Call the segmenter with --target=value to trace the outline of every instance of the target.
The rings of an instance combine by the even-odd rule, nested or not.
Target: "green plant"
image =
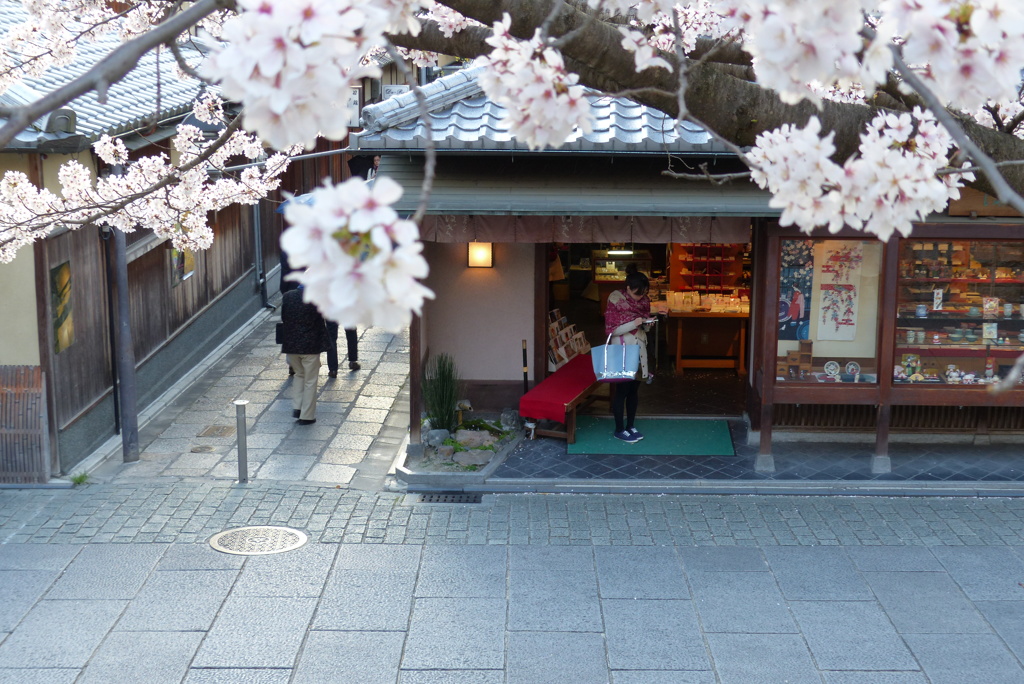
[[[83,471],[76,474],[71,475],[69,478],[73,485],[77,486],[87,484],[90,478],[89,473]]]
[[[485,430],[496,436],[502,436],[502,431],[500,427],[483,419],[470,419],[462,423],[461,427],[467,429]]]
[[[453,358],[449,355],[443,353],[432,357],[428,363],[424,377],[423,386],[424,406],[432,428],[454,431],[458,424],[458,412],[456,406],[460,390],[461,380]]]

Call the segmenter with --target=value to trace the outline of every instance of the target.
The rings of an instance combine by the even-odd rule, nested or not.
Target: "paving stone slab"
[[[954,582],[945,573],[925,572],[867,572],[864,576],[898,632],[903,633],[944,633],[948,634],[989,633],[990,629],[973,605]]]
[[[810,547],[765,547],[763,551],[785,597],[790,600],[872,600],[873,596],[842,547]]]
[[[685,568],[690,571],[768,572],[770,569],[760,549],[739,547],[680,547],[679,552]]]
[[[690,593],[679,557],[673,547],[600,547],[593,550],[597,570],[600,598],[689,599]]]
[[[368,631],[372,630],[401,631],[408,629],[409,618],[416,573],[408,571],[372,570],[346,570],[333,573],[325,587],[313,625],[314,630],[347,630]]]
[[[309,471],[305,478],[309,482],[321,482],[342,485],[350,483],[358,470],[349,466],[317,462]]]
[[[881,607],[873,601],[797,601],[790,603],[790,607],[819,667],[824,670],[903,670],[916,671],[920,669],[901,638],[895,631]]]
[[[163,545],[150,545],[92,544],[83,549],[68,566],[47,594],[46,599],[129,599],[135,596],[167,547]]]
[[[921,547],[894,547],[848,546],[846,552],[858,570],[863,571],[943,572],[944,568],[929,548]]]
[[[59,576],[59,570],[0,570],[0,632],[12,632],[23,618],[46,592]]]
[[[983,682],[987,684],[1018,684],[1024,680],[1024,670],[996,635],[960,635],[953,640],[946,635],[905,635],[906,642],[932,684],[962,684],[966,682]]]
[[[924,674],[919,672],[846,672],[832,671],[823,673],[826,684],[928,684]]]
[[[295,671],[294,681],[306,684],[394,684],[401,659],[404,634],[395,632],[323,631],[311,631],[307,637]]]
[[[932,551],[946,569],[950,576],[971,600],[1020,600],[1024,594],[1024,590],[1019,584],[1024,578],[1024,560],[1008,547],[935,547]]]
[[[195,667],[252,668],[292,668],[300,646],[316,605],[316,599],[305,599],[230,597],[225,603],[197,653],[194,662]]]
[[[602,601],[609,667],[616,670],[635,669],[658,670],[707,670],[711,668],[692,601],[684,600],[654,600],[607,599]]]
[[[692,589],[694,604],[700,616],[704,632],[769,633],[796,633],[798,630],[772,575],[768,573],[734,572],[690,572],[689,576]]]
[[[508,568],[506,547],[473,545],[475,546],[428,546],[423,549],[421,562],[414,595],[418,598],[436,597],[443,598],[506,598],[506,587]]]
[[[552,568],[545,570],[511,570],[509,581],[509,609],[508,619],[509,629],[515,631],[601,631],[601,611],[594,571],[571,571]]]
[[[399,684],[505,684],[505,674],[503,670],[404,670],[400,672]]]
[[[1015,655],[1024,662],[1024,600],[1020,601],[981,601],[975,602],[975,606]]]
[[[40,668],[36,669],[16,668],[0,668],[0,684],[73,684],[81,672],[79,668]]]
[[[805,643],[799,635],[781,634],[709,634],[707,638],[718,676],[722,684],[776,684],[783,681],[789,684],[820,684],[821,679]]]
[[[4,668],[81,668],[85,666],[94,651],[110,630],[126,606],[126,602],[118,600],[44,600],[37,603],[19,625],[17,630],[9,635],[0,646],[0,671]],[[45,644],[60,644],[60,648],[48,648]]]
[[[593,633],[549,632],[516,632],[508,635],[507,675],[506,684],[565,684],[571,682],[608,682],[610,677],[606,665],[604,635]]]
[[[187,672],[189,664],[203,637],[200,632],[162,632],[122,632],[112,633],[97,650],[76,684],[109,684],[113,682],[120,684],[178,684]]]
[[[506,601],[498,599],[472,598],[468,599],[424,598],[415,601],[402,660],[402,669],[498,669],[505,666],[505,629]]]
[[[192,667],[182,684],[288,684],[291,680],[292,668],[284,669],[250,668],[198,668]]]
[[[220,570],[159,571],[154,573],[132,601],[117,626],[118,631],[205,631],[210,628],[221,606],[231,591],[238,574],[237,570]]]
[[[250,557],[232,589],[232,595],[254,597],[265,596],[291,598],[319,598],[323,593],[325,584],[337,550],[333,545],[307,543],[298,549],[284,553]]]
[[[716,684],[719,683],[712,671],[686,671],[614,670],[611,679],[612,684]]]
[[[420,564],[421,550],[419,546],[413,545],[393,545],[369,546],[358,544],[340,544],[334,563],[335,570],[349,569],[411,571],[417,571]]]

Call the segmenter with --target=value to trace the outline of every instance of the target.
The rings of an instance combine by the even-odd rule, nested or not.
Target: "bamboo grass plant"
[[[427,365],[423,383],[424,405],[431,429],[446,429],[453,433],[458,426],[457,402],[461,388],[461,380],[454,360],[450,355],[442,353],[432,357]]]

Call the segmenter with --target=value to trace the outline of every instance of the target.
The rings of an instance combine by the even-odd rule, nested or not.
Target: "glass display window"
[[[875,240],[839,239],[782,239],[781,258],[776,367],[776,382],[792,383],[878,383],[879,284],[882,265],[882,244]]]
[[[900,247],[896,349],[893,379],[898,384],[932,384],[987,385],[1006,375],[1024,348],[1024,241],[966,240],[910,240],[902,241]]]

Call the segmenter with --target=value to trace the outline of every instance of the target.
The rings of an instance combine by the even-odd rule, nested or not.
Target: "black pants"
[[[330,341],[327,352],[327,359],[328,371],[337,373],[339,366],[337,343],[339,331],[339,327],[338,323],[328,321],[327,325]],[[347,346],[348,362],[351,363],[357,361],[357,350],[358,336],[356,328],[346,328],[345,331]]]
[[[638,392],[641,382],[635,381],[614,384],[614,394],[611,404],[612,412],[615,422],[615,431],[619,432],[633,427],[638,406]]]

